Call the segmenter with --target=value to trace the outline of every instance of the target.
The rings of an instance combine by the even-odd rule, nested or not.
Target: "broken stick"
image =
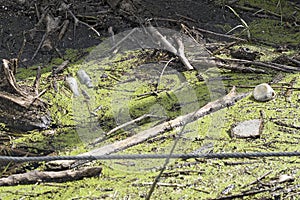
[[[82,156],[94,156],[105,155],[117,152],[138,144],[143,142],[149,139],[164,133],[177,127],[179,127],[192,122],[204,116],[235,104],[235,102],[249,95],[251,93],[245,93],[237,94],[234,86],[231,91],[225,96],[221,98],[207,104],[198,110],[194,112],[181,116],[153,127],[120,141],[115,142],[79,155]],[[52,161],[47,163],[48,168],[53,169],[53,168],[57,169],[61,169],[68,168],[80,165],[89,161],[62,160],[60,161]]]
[[[175,55],[177,55],[187,69],[190,70],[194,69],[186,57],[184,53],[184,45],[180,37],[176,36],[175,35],[175,40],[178,46],[178,49],[175,48],[157,29],[150,25],[147,29],[153,37],[163,44],[166,50],[174,54]]]

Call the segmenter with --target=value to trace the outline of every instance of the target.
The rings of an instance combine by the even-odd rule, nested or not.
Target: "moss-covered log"
[[[10,61],[3,59],[2,64],[0,70],[0,122],[5,124],[9,128],[15,130],[23,131],[27,131],[35,129],[44,129],[50,126],[50,114],[47,110],[47,104],[37,97],[40,97],[37,93],[36,88],[28,86],[20,86],[16,83],[15,76],[16,71],[17,67],[17,60],[15,59],[10,60]]]

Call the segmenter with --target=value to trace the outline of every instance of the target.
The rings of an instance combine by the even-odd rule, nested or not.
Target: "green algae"
[[[265,17],[259,17],[251,19],[245,23],[249,24],[247,30],[249,30],[251,35],[251,40],[257,41],[261,41],[262,43],[274,46],[285,45],[298,46],[300,37],[299,30],[299,26],[295,25],[299,20],[300,16],[296,6],[293,3],[286,0],[272,0],[268,1],[252,0],[242,0],[237,2],[237,7],[235,7],[235,11],[240,15],[243,20],[243,11],[254,15],[260,15]],[[232,25],[226,23],[216,25],[216,27],[221,28],[226,32],[227,32],[233,29]],[[224,0],[220,1],[216,1],[217,5],[222,5],[225,9],[224,5],[231,5],[229,1]],[[246,36],[245,28],[241,30],[239,28],[238,30],[242,35]]]
[[[295,46],[299,45],[300,36],[299,29],[300,28],[288,28],[283,25],[280,24],[277,20],[265,19],[260,19],[258,20],[254,20],[250,25],[250,29],[255,38],[259,39],[267,43],[272,44],[273,44],[275,40],[277,45],[290,45]]]
[[[236,105],[227,109],[224,114],[222,110],[202,118],[186,126],[185,130],[189,129],[195,131],[183,135],[185,141],[179,142],[177,153],[190,152],[199,149],[204,143],[214,143],[212,152],[234,152],[289,151],[300,151],[297,145],[299,138],[296,133],[297,131],[292,134],[287,134],[279,130],[272,121],[275,118],[279,120],[286,120],[286,116],[291,116],[290,123],[292,123],[295,116],[299,116],[299,111],[296,109],[299,105],[298,99],[299,92],[295,92],[292,99],[294,106],[284,106],[284,110],[280,112],[277,111],[286,104],[285,98],[281,95],[277,96],[276,100],[265,103],[256,102],[252,100],[250,96],[236,103]],[[229,194],[239,193],[250,183],[267,172],[272,172],[264,181],[269,182],[276,178],[283,173],[299,177],[299,168],[295,158],[266,158],[264,159],[244,159],[206,160],[198,161],[196,167],[190,167],[188,163],[195,163],[191,160],[187,161],[172,161],[169,167],[171,168],[181,163],[185,163],[187,167],[186,171],[196,170],[201,175],[194,177],[185,176],[181,179],[177,177],[168,177],[162,178],[161,182],[165,183],[174,184],[174,181],[186,186],[180,194],[190,198],[199,198],[203,199],[210,198],[215,198],[219,196],[225,188],[233,184],[234,188]],[[236,139],[230,137],[229,130],[233,123],[239,122],[260,117],[260,110],[264,111],[266,116],[265,121],[265,128],[260,138],[256,139]],[[138,145],[127,150],[123,153],[140,153],[139,149],[143,149],[143,153],[167,153],[166,147],[173,145],[173,138],[165,136],[158,139],[159,143],[150,142]],[[162,165],[163,161],[152,160],[148,161],[144,159],[143,161],[131,161],[135,163],[134,167],[127,167],[126,170],[137,170],[138,166],[142,172],[147,167],[154,169]],[[219,133],[217,135],[212,133],[211,122],[215,121],[216,117],[224,115],[224,123],[221,123],[219,127],[214,127],[214,131]],[[108,165],[113,167],[117,170],[125,170],[124,166],[111,163]],[[163,192],[167,192],[168,188],[158,187],[156,197],[157,197]],[[196,179],[198,182],[191,187],[196,191],[191,194],[191,190],[188,184]],[[273,194],[257,194],[257,198],[261,196],[267,197]],[[288,79],[298,77],[298,74],[289,76]],[[138,182],[143,184],[143,179]],[[171,132],[165,135],[175,134]],[[283,184],[287,187],[291,184]],[[292,184],[300,183],[298,181]],[[148,164],[152,162],[152,166]],[[178,169],[183,170],[179,166]],[[167,169],[164,173],[168,173]]]
[[[98,63],[78,63],[70,65],[68,71],[64,72],[62,76],[71,75],[75,77],[78,69],[84,68],[93,80],[94,88],[87,88],[83,85],[79,86],[90,95],[91,99],[87,100],[83,95],[75,99],[62,78],[56,80],[57,88],[56,93],[52,88],[42,97],[48,101],[53,121],[54,135],[49,134],[49,130],[39,132],[34,131],[14,141],[15,145],[29,145],[33,152],[37,153],[39,149],[49,149],[49,145],[60,155],[75,155],[88,151],[86,144],[100,134],[130,120],[149,113],[168,119],[191,112],[223,94],[210,91],[212,87],[217,87],[220,82],[227,92],[234,85],[255,85],[262,82],[269,82],[275,75],[235,73],[224,70],[210,70],[205,76],[206,82],[201,82],[196,78],[197,72],[189,71],[178,74],[171,73],[164,75],[156,90],[157,79],[157,73],[153,75],[156,79],[152,79],[150,75],[135,69],[148,63],[144,60],[140,61],[138,52],[128,52]],[[299,114],[299,91],[293,91],[290,103],[283,97],[285,90],[282,86],[300,74],[286,75],[285,79],[275,85],[277,96],[275,100],[264,103],[255,102],[250,96],[238,102],[232,107],[224,109],[204,117],[186,126],[176,148],[174,153],[189,153],[198,150],[207,145],[212,146],[204,151],[217,153],[224,152],[281,151],[299,151],[297,144],[299,139],[297,135],[299,130],[288,127],[282,127],[276,124],[276,120],[283,121],[288,124],[293,123]],[[271,172],[263,181],[267,184],[281,174],[285,173],[296,177],[295,183],[283,183],[282,187],[289,187],[299,184],[298,176],[300,175],[297,158],[280,158],[246,159],[207,159],[172,160],[160,181],[161,185],[154,192],[153,199],[175,199],[204,199],[215,198],[230,194],[238,194],[242,191],[254,190],[259,184],[247,186],[265,173]],[[141,161],[134,160],[102,162],[94,162],[90,165],[103,165],[103,172],[99,177],[64,183],[42,183],[38,185],[23,185],[0,188],[2,199],[25,198],[46,199],[44,198],[67,199],[77,198],[140,199],[145,197],[164,160],[149,160],[145,159]],[[168,153],[174,143],[174,138],[181,132],[180,128],[168,132],[153,139],[125,150],[121,153]],[[265,126],[261,137],[256,139],[241,139],[231,138],[229,132],[232,124],[259,117],[262,109],[265,113]],[[127,129],[121,130],[101,145],[122,139],[161,122],[161,118],[139,123]],[[270,58],[271,50],[260,47],[256,49],[254,45],[243,45],[268,55],[263,60]],[[271,191],[255,195],[255,198],[275,196]],[[36,73],[26,74],[23,78],[32,80]],[[230,192],[224,193],[225,189],[231,185],[235,186]],[[239,93],[252,90],[238,88]],[[50,71],[42,76],[44,80],[50,75]],[[46,88],[48,84],[45,80],[41,87]],[[115,121],[124,114],[123,121]],[[221,82],[215,81],[218,76],[222,77]],[[56,65],[63,60],[55,60]],[[97,110],[92,116],[90,111]],[[95,131],[100,125],[101,130]],[[298,82],[294,87],[300,87]]]
[[[208,144],[214,144],[208,151],[213,152],[289,151],[297,151],[297,132],[288,134],[279,129],[278,125],[274,124],[273,119],[282,120],[291,120],[286,123],[291,123],[294,118],[299,115],[297,108],[299,104],[299,91],[294,91],[290,103],[287,103],[283,95],[285,89],[280,87],[276,89],[277,96],[275,100],[264,103],[255,102],[250,95],[233,106],[209,115],[187,125],[183,131],[183,138],[179,141],[178,146],[175,150],[176,153],[187,153],[192,152]],[[172,199],[182,198],[191,199],[195,198],[202,199],[215,198],[227,194],[223,192],[228,186],[235,185],[228,194],[236,194],[256,187],[248,185],[267,172],[271,172],[263,181],[268,183],[283,173],[299,177],[299,169],[295,158],[279,158],[249,159],[243,159],[207,160],[201,159],[196,162],[192,159],[186,160],[172,160],[160,182],[161,186],[154,191],[153,198],[168,198],[168,194],[172,194]],[[157,169],[163,164],[164,160],[147,160],[141,161],[134,160],[102,162],[96,162],[92,165],[103,165],[103,172],[99,177],[64,183],[42,183],[38,185],[27,185],[1,188],[1,198],[5,199],[30,197],[35,199],[54,198],[59,199],[82,198],[124,198],[141,199],[145,197],[150,188],[150,184],[158,173]],[[265,111],[265,127],[260,138],[243,140],[230,137],[229,130],[233,123],[260,117],[260,110]],[[127,149],[122,153],[168,153],[174,142],[174,136],[180,132],[179,129],[168,132],[154,140],[149,141]],[[76,129],[65,128],[55,135],[53,144],[62,143],[60,147],[56,146],[61,155],[74,155],[86,151],[80,137],[76,137]],[[168,100],[173,99],[177,100],[171,91],[169,96],[164,92],[156,96],[151,96],[137,101],[130,99],[134,102],[140,102],[141,105],[133,103],[129,106],[132,110],[132,115],[137,116],[150,110],[135,111],[135,108],[142,107],[143,103],[148,107],[159,102],[169,110]],[[63,109],[72,110],[69,105],[72,101],[72,95],[61,81],[59,88],[67,94],[64,98],[57,93],[47,93],[45,98],[53,95],[52,104],[55,109],[51,112],[58,112]],[[260,82],[262,77],[256,77],[256,74],[234,74],[241,79],[230,79],[223,85],[229,85],[238,83],[242,84],[242,80],[247,81],[244,77]],[[36,132],[23,138],[22,142],[33,143],[40,141],[47,141],[47,135],[41,137]],[[103,97],[109,97],[110,91],[105,91],[100,84],[107,85],[99,80],[96,94],[102,94],[100,99],[104,102]],[[65,114],[65,118],[69,118],[70,121],[63,121],[59,115],[56,120],[59,126],[68,125],[74,125],[74,122],[70,123],[73,115]],[[275,86],[283,86],[299,74],[288,75],[288,76]],[[143,91],[140,87],[139,90],[133,90],[133,96],[150,91],[149,87]],[[272,193],[255,194],[255,198],[264,197],[272,197]],[[114,113],[110,111],[106,116],[107,120]],[[140,131],[142,127],[136,127],[131,131]],[[234,75],[224,71],[221,74],[230,76]],[[146,126],[151,126],[158,121],[154,120]],[[283,187],[290,187],[290,183],[284,183]],[[293,184],[299,184],[298,178]],[[111,83],[119,83],[110,79]],[[99,119],[102,111],[98,111]],[[293,87],[300,87],[298,83]],[[183,91],[182,95],[187,96]],[[203,91],[207,92],[207,88]]]

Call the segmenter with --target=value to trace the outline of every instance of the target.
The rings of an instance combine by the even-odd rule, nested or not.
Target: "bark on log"
[[[36,89],[32,87],[26,86],[19,86],[16,81],[15,76],[17,68],[17,59],[7,60],[3,59],[1,68],[0,69],[0,123],[4,123],[9,128],[14,130],[23,131],[27,131],[35,129],[44,129],[49,127],[51,120],[49,111],[47,109],[47,104],[37,97],[36,93]]]
[[[115,153],[128,148],[132,146],[136,145],[149,139],[164,133],[165,132],[176,128],[197,120],[202,117],[206,115],[210,114],[219,110],[233,105],[239,100],[249,95],[251,93],[244,93],[238,94],[234,86],[231,91],[225,96],[221,98],[211,102],[202,107],[198,110],[194,112],[181,116],[148,129],[140,132],[134,135],[123,140],[117,141],[115,142],[90,151],[85,153],[79,154],[81,156],[88,156],[105,155]],[[88,161],[63,160],[62,160],[53,161],[46,163],[48,169],[52,169],[59,170],[63,169],[72,168],[88,162]]]
[[[78,180],[85,178],[94,177],[99,176],[102,171],[102,167],[86,167],[88,168],[84,168],[74,171],[75,170],[70,170],[55,172],[51,171],[49,172],[35,171],[29,172],[22,174],[18,174],[12,175],[6,178],[1,178],[0,181],[0,186],[10,186],[22,184],[33,184],[39,182],[62,182]]]

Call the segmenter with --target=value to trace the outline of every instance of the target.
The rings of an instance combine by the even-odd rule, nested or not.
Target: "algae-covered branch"
[[[50,114],[47,110],[47,104],[41,100],[37,94],[35,88],[30,86],[22,85],[18,85],[15,79],[15,75],[17,68],[17,59],[7,60],[3,59],[2,64],[0,70],[0,123],[4,123],[8,128],[15,130],[23,131],[27,131],[35,129],[44,129],[49,127],[51,121]]]

